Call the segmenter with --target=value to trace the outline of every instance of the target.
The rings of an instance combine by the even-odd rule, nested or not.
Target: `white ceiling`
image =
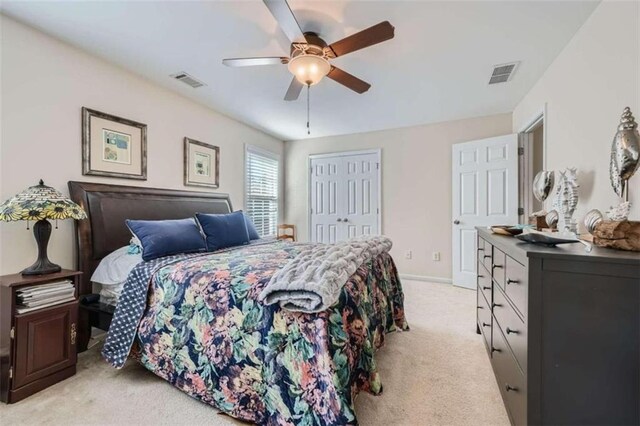
[[[311,88],[311,137],[353,133],[401,127],[512,111],[595,8],[598,2],[572,1],[464,1],[442,2],[412,1],[289,1],[303,31],[316,31],[329,43],[387,19],[397,28],[394,39],[334,60],[334,64],[372,84],[367,94],[359,95],[328,79]],[[49,2],[21,2],[4,0],[1,7],[4,13],[137,73],[186,96],[284,140],[306,138],[306,98],[303,92],[297,102],[284,102],[283,97],[292,78],[285,66],[230,68],[221,65],[222,58],[252,56],[288,56],[289,42],[261,1],[251,1]],[[522,61],[511,82],[493,86],[487,84],[493,65],[512,61]],[[206,83],[206,87],[193,89],[167,76],[183,70]]]

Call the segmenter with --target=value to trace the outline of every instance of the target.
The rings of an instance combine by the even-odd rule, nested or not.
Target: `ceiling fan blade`
[[[278,23],[281,28],[291,42],[305,42],[305,37],[297,21],[286,0],[263,0],[265,4]]]
[[[285,95],[284,100],[288,101],[292,101],[297,100],[304,85],[301,83],[294,77],[292,80],[290,85]]]
[[[360,94],[366,92],[371,86],[370,84],[340,69],[336,67],[332,66],[330,71],[327,75],[327,77],[335,81]]]
[[[254,66],[271,65],[275,65],[288,64],[289,58],[287,57],[254,57],[250,58],[233,58],[223,59],[222,63],[227,66],[234,67]]]
[[[337,57],[374,45],[393,38],[394,36],[394,28],[387,20],[378,24],[331,44],[329,47],[335,56]]]

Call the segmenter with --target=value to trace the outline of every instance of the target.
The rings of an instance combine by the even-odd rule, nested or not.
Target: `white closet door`
[[[343,228],[346,232],[345,238],[351,238],[362,235],[378,234],[378,166],[378,154],[364,154],[343,157],[343,165],[345,173],[346,189],[345,187],[346,202],[343,211],[342,221]]]
[[[334,243],[339,240],[338,219],[342,219],[339,210],[339,200],[344,196],[339,196],[338,191],[345,189],[339,185],[343,179],[340,175],[342,168],[341,157],[324,157],[311,160],[311,212],[310,240],[314,242],[325,243]]]
[[[310,240],[314,242],[327,243],[332,243],[357,236],[379,233],[380,214],[379,209],[379,157],[379,152],[366,152],[368,153],[334,154],[315,156],[311,157],[310,204]]]

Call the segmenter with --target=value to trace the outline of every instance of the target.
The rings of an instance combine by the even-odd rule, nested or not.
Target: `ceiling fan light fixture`
[[[331,66],[328,61],[328,60],[321,56],[308,54],[301,54],[291,59],[288,64],[288,69],[296,78],[301,83],[307,85],[314,85],[320,82],[331,70]]]

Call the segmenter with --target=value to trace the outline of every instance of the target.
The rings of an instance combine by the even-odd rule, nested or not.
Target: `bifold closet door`
[[[324,155],[311,158],[311,169],[310,238],[312,242],[331,243],[362,235],[379,234],[379,152],[343,155]]]

